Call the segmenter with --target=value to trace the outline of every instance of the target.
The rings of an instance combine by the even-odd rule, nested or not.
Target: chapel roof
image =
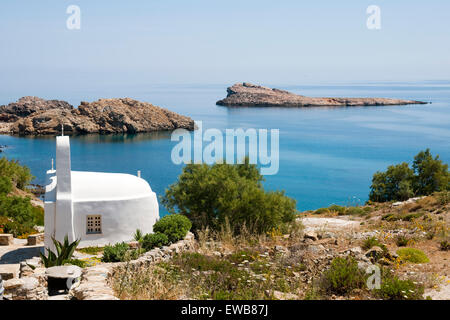
[[[72,171],[71,174],[72,196],[72,201],[85,201],[108,200],[119,200],[139,198],[149,196],[152,192],[150,185],[143,179],[130,174],[116,173],[89,172],[79,171]]]

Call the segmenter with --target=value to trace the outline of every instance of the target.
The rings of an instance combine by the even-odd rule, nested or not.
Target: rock
[[[34,135],[59,135],[61,131],[61,125],[63,125],[65,134],[77,134],[98,133],[102,134],[152,132],[157,131],[168,131],[180,128],[194,130],[194,121],[190,118],[153,105],[128,98],[108,99],[100,99],[92,103],[82,102],[80,106],[75,109],[65,101],[45,100],[34,97],[25,97],[15,103],[0,107],[0,133],[7,134]]]
[[[307,250],[312,253],[318,253],[325,250],[325,247],[322,245],[311,245],[307,247]]]
[[[131,241],[129,242],[128,243],[128,247],[129,245],[130,249],[137,249],[139,246],[139,242],[137,241]]]
[[[322,239],[337,238],[336,234],[332,232],[326,232],[322,235]]]
[[[20,264],[0,264],[0,276],[1,274],[3,280],[7,280],[11,279],[18,278],[20,273]]]
[[[69,266],[59,266],[51,267],[46,270],[46,274],[48,278],[56,278],[60,279],[71,278],[77,278],[81,276],[81,268],[77,266],[71,265]]]
[[[392,105],[423,104],[427,104],[425,102],[410,100],[406,100],[382,98],[324,98],[308,97],[291,93],[287,91],[260,86],[247,83],[238,83],[227,89],[227,98],[217,101],[216,105],[229,106],[244,106],[267,107],[299,107],[322,106],[369,106]]]
[[[3,246],[9,246],[14,244],[14,239],[12,234],[0,234],[0,245]]]
[[[267,296],[273,296],[275,299],[280,300],[297,300],[298,298],[298,296],[294,294],[289,293],[285,293],[280,291],[273,290],[275,291],[271,292],[269,290],[265,290],[267,291],[265,292]]]
[[[285,254],[289,252],[289,250],[285,247],[280,245],[276,245],[274,248],[275,251],[279,253]]]
[[[365,256],[374,260],[375,261],[376,261],[381,258],[384,257],[384,253],[383,249],[378,246],[374,246],[365,253]]]
[[[24,283],[23,279],[15,278],[14,279],[10,279],[3,282],[4,289],[7,291],[15,289],[23,285]]]
[[[36,245],[42,243],[44,240],[44,233],[40,233],[36,234],[30,235],[27,237],[27,245],[31,246],[32,245]]]
[[[11,122],[16,120],[20,118],[26,117],[36,113],[52,109],[72,110],[73,106],[68,103],[64,101],[54,100],[47,100],[36,97],[28,96],[20,98],[17,102],[11,103],[7,105],[0,106],[0,121],[5,122]]]
[[[357,255],[362,255],[363,253],[362,248],[360,247],[355,247],[353,248],[352,248],[349,250],[352,254]]]
[[[305,231],[304,235],[304,239],[310,239],[314,241],[317,241],[318,239],[317,233],[313,231],[309,230],[311,231]]]

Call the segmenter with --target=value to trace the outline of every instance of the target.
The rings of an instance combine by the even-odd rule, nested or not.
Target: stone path
[[[307,217],[307,218],[300,219],[305,227],[305,231],[337,231],[345,229],[354,229],[359,228],[360,222],[358,221],[353,221],[342,218],[343,219],[335,218],[323,218]]]
[[[39,256],[39,252],[43,252],[44,246],[41,244],[33,246],[26,246],[27,240],[25,239],[14,239],[14,245],[10,246],[0,246],[0,265],[5,264],[18,264],[22,261],[35,257]]]

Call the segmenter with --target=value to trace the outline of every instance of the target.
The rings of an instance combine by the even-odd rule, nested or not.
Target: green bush
[[[407,262],[416,263],[426,263],[430,261],[424,252],[418,249],[412,248],[402,248],[398,250],[397,249],[397,253],[401,259],[402,260]]]
[[[121,242],[114,245],[108,245],[104,247],[102,261],[105,262],[118,262],[125,261],[129,249],[129,245],[125,242]]]
[[[414,158],[412,170],[406,162],[397,165],[393,165],[388,167],[386,172],[376,172],[373,177],[372,182],[370,196],[369,194],[370,201],[381,202],[394,201],[403,201],[414,196],[423,196],[430,195],[435,192],[450,190],[450,173],[448,169],[448,165],[443,163],[438,156],[433,158],[429,149],[418,153]]]
[[[447,191],[443,191],[439,193],[438,193],[437,197],[440,204],[444,206],[450,203],[450,190],[445,190]]]
[[[366,215],[368,212],[368,211],[360,207],[350,207],[346,210],[345,214],[349,215],[360,216]]]
[[[14,160],[8,160],[4,157],[0,159],[0,176],[8,178],[12,183],[16,187],[23,190],[31,181],[34,177],[32,176],[29,168],[25,166],[21,166],[18,161]]]
[[[11,234],[16,238],[23,235],[28,234],[35,232],[33,225],[29,224],[23,224],[13,221],[9,221],[3,225],[3,232]]]
[[[332,205],[328,207],[328,210],[331,212],[336,212],[340,215],[344,215],[346,211],[347,208],[342,206],[336,205]]]
[[[324,272],[321,283],[321,289],[328,293],[339,294],[339,295],[346,294],[350,292],[355,289],[362,288],[365,284],[365,274],[358,267],[357,261],[351,257],[341,258],[343,257],[337,257],[332,261],[330,269]]]
[[[31,203],[30,198],[26,197],[0,195],[0,216],[8,217],[11,221],[5,225],[5,232],[13,233],[15,237],[31,232],[34,228],[35,225],[44,225],[44,210],[40,207],[34,207]]]
[[[330,212],[328,208],[321,208],[317,209],[315,212],[314,210],[314,214],[319,214],[328,213]]]
[[[364,250],[368,250],[375,246],[377,246],[381,248],[385,252],[387,252],[387,247],[376,238],[376,237],[373,236],[368,238],[363,241],[362,247]]]
[[[146,251],[148,251],[156,247],[161,247],[167,245],[169,242],[168,236],[166,234],[160,233],[154,233],[152,234],[147,234],[143,237],[142,246]]]
[[[450,249],[450,242],[448,240],[444,240],[440,242],[440,250],[443,251],[449,251]]]
[[[153,227],[153,231],[157,234],[157,233],[161,233],[167,236],[169,242],[173,243],[184,238],[189,230],[191,229],[192,225],[191,221],[185,216],[178,214],[173,214],[165,216],[155,223]]]
[[[12,185],[11,180],[7,177],[4,176],[0,176],[0,193],[1,195],[5,195],[11,192],[12,190]]]
[[[395,241],[396,241],[397,246],[402,247],[403,247],[407,246],[409,241],[407,237],[403,235],[398,235],[400,236],[397,236]]]
[[[380,298],[386,300],[419,300],[423,299],[424,290],[423,286],[417,285],[411,280],[400,280],[397,276],[391,275],[389,271],[383,269],[382,277],[380,285],[380,289],[375,289],[375,295]]]
[[[81,268],[85,268],[88,264],[87,262],[82,260],[76,259],[69,259],[64,261],[63,261],[62,265],[73,265],[77,266]]]
[[[264,190],[261,183],[263,179],[256,166],[248,163],[248,158],[245,163],[236,165],[224,164],[215,164],[211,166],[204,164],[189,164],[185,166],[177,182],[167,189],[162,201],[170,213],[179,213],[188,217],[192,222],[195,231],[207,227],[213,230],[221,230],[228,222],[235,235],[239,233],[244,225],[256,233],[264,233],[274,229],[278,229],[284,224],[293,222],[297,213],[295,200],[285,196],[284,192],[269,192]]]
[[[90,247],[86,247],[78,249],[76,250],[82,253],[92,255],[96,255],[102,252],[104,248],[102,247],[96,246],[92,246]]]

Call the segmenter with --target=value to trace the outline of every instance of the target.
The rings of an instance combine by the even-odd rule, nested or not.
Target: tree
[[[429,149],[422,151],[414,157],[413,168],[415,173],[414,184],[414,190],[417,195],[428,195],[434,192],[448,190],[450,189],[450,175],[448,169],[448,165],[443,163],[438,154],[434,159]]]
[[[16,187],[23,190],[31,181],[35,177],[33,177],[29,168],[25,166],[20,165],[18,161],[14,160],[9,160],[3,157],[4,158],[0,158],[0,175],[9,179],[13,184]]]
[[[410,169],[408,164],[404,162],[398,165],[393,165],[389,166],[386,172],[376,172],[373,177],[369,199],[376,202],[385,202],[393,200],[398,200],[402,201],[408,199],[414,195],[412,187],[414,173],[412,169]]]
[[[162,201],[170,213],[180,213],[187,216],[192,222],[194,229],[200,229],[204,227],[208,227],[214,230],[219,230],[228,222],[235,235],[239,233],[244,225],[260,233],[271,230],[294,220],[296,212],[296,201],[288,197],[282,191],[270,192],[265,191],[262,185],[263,178],[256,166],[248,163],[248,158],[245,163],[236,165],[224,164],[215,164],[211,166],[204,164],[189,164],[185,166],[177,182],[167,189]]]
[[[440,191],[450,190],[450,174],[448,170],[448,165],[443,163],[439,156],[433,157],[429,149],[418,153],[414,158],[412,170],[407,163],[403,163],[389,166],[386,172],[376,172],[373,176],[371,190],[369,197],[370,201],[383,202],[395,200],[402,201],[414,196],[422,196],[429,195],[435,192]]]

